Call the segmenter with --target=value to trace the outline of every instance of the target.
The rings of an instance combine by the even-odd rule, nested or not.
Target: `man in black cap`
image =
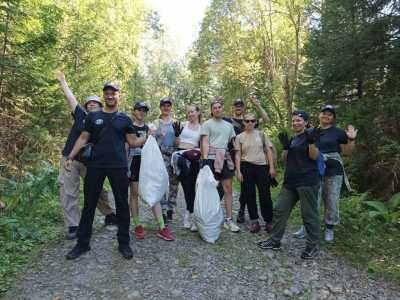
[[[99,97],[95,95],[88,96],[85,101],[84,108],[79,104],[68,85],[66,81],[65,76],[62,72],[58,72],[57,77],[71,109],[74,122],[67,139],[66,143],[62,152],[62,156],[60,170],[58,179],[60,187],[60,198],[63,209],[65,225],[68,229],[66,235],[67,240],[76,238],[77,230],[80,217],[79,196],[80,184],[80,177],[84,177],[86,173],[86,167],[82,162],[76,161],[72,164],[71,171],[67,172],[64,167],[64,163],[71,151],[80,134],[84,128],[84,120],[88,112],[92,112],[101,110],[102,104]],[[105,225],[111,225],[116,224],[116,217],[111,206],[109,204],[108,192],[103,189],[97,207],[105,217]]]
[[[137,138],[134,132],[132,121],[126,114],[118,112],[118,103],[120,98],[119,87],[117,84],[109,82],[103,86],[103,94],[105,105],[103,111],[94,112],[89,114],[85,120],[85,127],[74,146],[65,163],[66,170],[70,169],[74,159],[82,147],[90,140],[93,142],[92,157],[88,163],[87,172],[84,183],[84,206],[78,229],[78,241],[75,247],[66,255],[66,259],[76,259],[84,253],[90,250],[89,246],[95,209],[105,178],[107,177],[111,185],[115,200],[118,226],[118,232],[117,236],[119,245],[118,249],[124,258],[129,259],[133,258],[133,252],[130,246],[129,225],[130,227],[130,216],[128,202],[128,194],[127,155],[125,145],[126,141],[132,147],[137,147],[141,146],[145,143],[146,138]]]

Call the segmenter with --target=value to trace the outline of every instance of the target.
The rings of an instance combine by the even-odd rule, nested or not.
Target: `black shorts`
[[[139,180],[139,176],[141,160],[141,156],[140,155],[136,155],[135,157],[134,155],[130,166],[130,174],[131,172],[129,179],[130,182],[138,182]]]
[[[227,161],[225,159],[221,173],[216,173],[215,171],[214,164],[214,160],[210,159],[208,161],[209,163],[207,164],[211,167],[210,168],[214,175],[215,179],[219,181],[222,180],[229,179],[234,177],[235,171],[229,169]]]

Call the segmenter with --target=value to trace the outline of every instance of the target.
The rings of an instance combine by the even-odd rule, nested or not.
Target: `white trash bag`
[[[154,137],[153,136],[149,136],[141,151],[141,165],[139,175],[139,196],[152,207],[161,200],[167,191],[168,190],[169,178],[160,149]]]
[[[207,165],[200,170],[196,183],[196,192],[194,206],[194,221],[203,240],[209,243],[214,243],[219,238],[221,230],[221,225],[223,221],[223,212],[220,203],[220,198],[217,189],[218,182],[216,181],[212,172]]]

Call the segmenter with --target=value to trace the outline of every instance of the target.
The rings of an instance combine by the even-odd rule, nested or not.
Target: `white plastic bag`
[[[159,202],[168,190],[169,178],[160,149],[154,137],[150,135],[143,147],[141,154],[141,165],[139,175],[139,196],[151,206]]]
[[[196,193],[194,207],[194,221],[203,240],[210,243],[214,243],[219,238],[221,230],[221,225],[223,221],[223,213],[220,204],[220,198],[217,189],[218,182],[216,181],[212,172],[207,165],[200,170],[196,183]]]

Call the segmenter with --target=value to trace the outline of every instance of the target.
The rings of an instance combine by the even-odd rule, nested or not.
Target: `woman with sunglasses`
[[[302,259],[312,259],[318,255],[319,251],[320,227],[318,196],[320,177],[316,161],[319,155],[319,150],[315,144],[319,137],[319,129],[306,130],[309,118],[308,114],[305,111],[299,110],[292,113],[292,127],[295,135],[290,141],[286,133],[280,133],[278,137],[283,147],[283,157],[286,165],[283,185],[274,208],[274,220],[270,239],[258,242],[258,246],[263,249],[280,250],[281,246],[280,242],[284,234],[289,216],[294,206],[299,200],[302,218],[307,234],[306,247],[301,256]]]
[[[272,221],[273,211],[270,190],[270,183],[269,176],[275,178],[276,174],[273,162],[272,149],[272,144],[268,138],[261,132],[255,129],[255,126],[257,121],[254,114],[249,113],[244,115],[243,121],[244,127],[244,131],[236,137],[234,144],[236,153],[235,157],[236,169],[236,176],[238,180],[242,185],[241,193],[244,201],[248,206],[248,210],[250,218],[250,232],[255,233],[259,232],[261,228],[258,219],[259,218],[256,197],[256,186],[259,194],[259,200],[262,216],[265,222],[265,227],[268,232],[272,229]]]

